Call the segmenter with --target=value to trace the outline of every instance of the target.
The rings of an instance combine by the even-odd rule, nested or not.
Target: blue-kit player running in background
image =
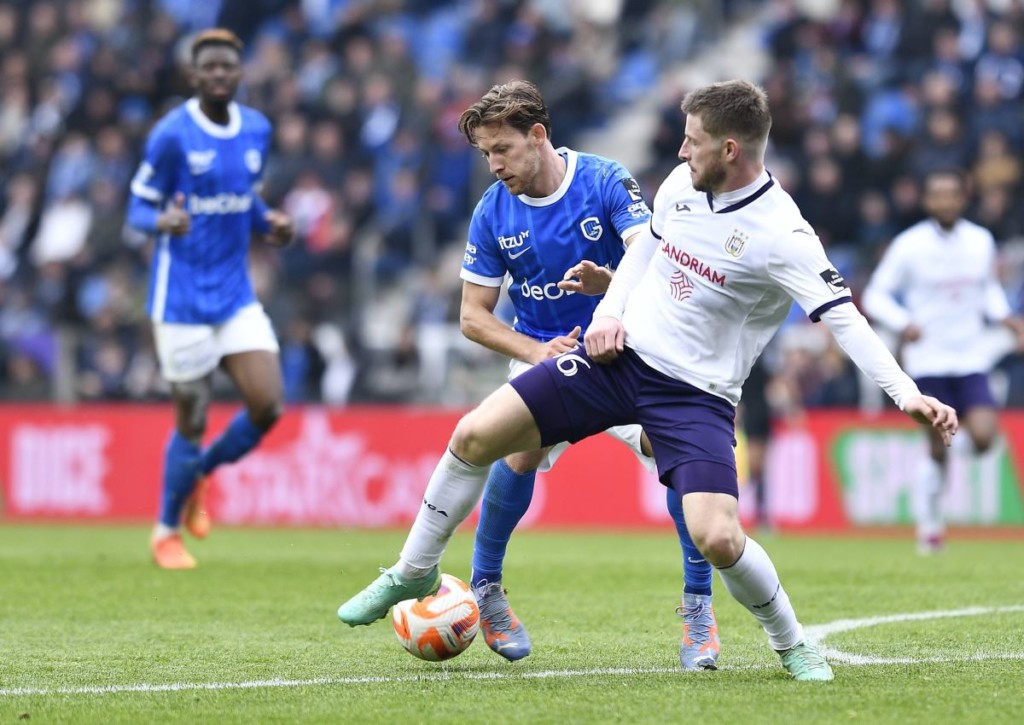
[[[621,164],[602,157],[552,146],[550,117],[538,87],[524,80],[494,87],[461,115],[459,129],[481,151],[497,181],[484,193],[472,217],[462,272],[461,330],[469,338],[510,358],[510,380],[546,359],[574,349],[627,246],[650,222],[651,214],[635,180]],[[486,484],[474,548],[471,583],[480,606],[482,631],[490,648],[510,661],[529,656],[532,647],[526,630],[510,609],[502,583],[502,566],[510,536],[530,505],[537,471],[547,471],[568,446],[568,442],[540,450],[513,454],[493,464]],[[684,561],[683,632],[680,659],[686,669],[713,669],[719,653],[719,637],[711,603],[712,571],[693,543],[686,528],[679,494],[668,488],[666,504],[677,528]],[[607,432],[628,445],[649,470],[655,470],[650,445],[638,424],[611,428]],[[506,275],[511,279],[508,291],[517,317],[512,328],[493,314]],[[577,495],[588,495],[583,481]]]
[[[155,564],[168,569],[192,569],[197,563],[184,547],[180,531],[182,523],[196,538],[206,537],[210,525],[205,502],[206,478],[219,464],[236,461],[253,449],[276,422],[284,404],[276,336],[248,277],[248,250],[253,232],[261,233],[269,244],[284,245],[292,239],[292,221],[282,212],[268,209],[258,194],[271,135],[271,125],[263,115],[232,100],[242,79],[241,42],[230,30],[212,29],[198,34],[191,45],[192,83],[197,95],[170,112],[155,126],[148,139],[144,159],[132,182],[128,221],[132,227],[157,236],[147,303],[162,374],[170,382],[177,420],[166,449],[159,518],[150,542]],[[210,394],[210,376],[219,364],[231,378],[246,404],[209,448],[202,448]]]

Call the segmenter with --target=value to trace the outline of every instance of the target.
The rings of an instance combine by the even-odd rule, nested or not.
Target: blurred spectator
[[[728,23],[749,23],[765,40],[768,62],[757,70],[773,106],[771,171],[804,205],[830,252],[849,258],[851,285],[864,278],[893,231],[919,219],[918,175],[939,164],[963,163],[977,188],[970,215],[993,230],[1000,243],[1024,234],[1019,198],[1024,150],[1024,2],[841,0],[821,6],[793,1],[679,3],[672,0],[554,3],[533,0],[43,0],[0,4],[0,282],[51,338],[60,324],[79,341],[78,395],[149,397],[164,395],[150,365],[151,342],[132,316],[99,312],[115,264],[119,297],[138,307],[146,292],[147,245],[122,246],[127,177],[138,163],[142,141],[161,115],[191,92],[182,53],[188,33],[217,21],[233,28],[248,41],[243,100],[265,112],[275,124],[264,195],[304,219],[299,241],[289,250],[253,249],[254,273],[268,311],[305,322],[305,335],[325,360],[310,368],[325,384],[304,388],[307,399],[441,399],[445,391],[406,389],[377,379],[358,344],[349,349],[345,331],[361,341],[372,310],[390,295],[408,294],[425,271],[463,244],[466,224],[484,176],[476,153],[456,134],[455,118],[490,85],[516,76],[536,81],[554,108],[556,145],[572,145],[582,133],[614,128],[606,121],[617,114],[642,115],[654,88],[664,89],[650,137],[650,169],[630,158],[646,191],[675,165],[683,127],[680,98],[690,77],[687,66],[709,48]],[[54,361],[38,353],[0,356],[0,384],[17,374],[25,390],[50,394]],[[403,340],[385,364],[394,372],[420,368],[419,321],[392,321],[388,340]],[[457,274],[438,273],[439,295],[458,285]],[[318,330],[335,330],[343,344],[317,344]]]

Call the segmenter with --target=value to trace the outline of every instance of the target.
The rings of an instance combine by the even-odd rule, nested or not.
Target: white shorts
[[[236,353],[261,350],[279,353],[279,346],[269,318],[259,303],[254,303],[240,309],[228,320],[218,325],[207,325],[154,322],[154,337],[162,375],[169,382],[189,382],[203,378],[216,368],[223,357]]]
[[[630,424],[608,428],[605,433],[627,445],[648,471],[652,473],[656,471],[656,464],[654,458],[642,454],[641,441],[642,427],[638,424]],[[562,442],[552,447],[541,462],[537,470],[542,473],[550,470],[561,455],[571,444],[567,442]],[[510,360],[508,380],[510,380],[530,369],[533,365],[517,359]]]

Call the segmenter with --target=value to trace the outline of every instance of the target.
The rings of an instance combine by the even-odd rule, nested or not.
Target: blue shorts
[[[575,442],[613,426],[640,423],[651,442],[661,482],[667,485],[683,479],[685,492],[720,492],[738,496],[735,454],[735,407],[727,401],[653,369],[628,347],[611,365],[599,364],[591,360],[581,344],[572,352],[546,360],[510,382],[529,409],[540,432],[542,446],[547,447],[564,441]],[[673,476],[673,471],[681,466],[701,463],[719,464],[699,467],[701,475]]]
[[[988,382],[988,376],[982,373],[976,373],[964,376],[924,377],[914,380],[923,394],[935,397],[944,403],[954,408],[959,416],[964,416],[971,410],[975,408],[988,407],[993,408],[997,407]]]

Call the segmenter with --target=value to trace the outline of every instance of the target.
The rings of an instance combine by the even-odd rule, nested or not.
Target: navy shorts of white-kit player
[[[964,416],[974,408],[995,408],[997,405],[989,385],[988,376],[981,372],[962,376],[924,376],[914,379],[921,393],[935,397],[954,408],[959,416]]]
[[[540,433],[543,448],[565,441],[573,443],[617,425],[639,423],[651,441],[660,481],[683,492],[716,492],[738,496],[735,454],[735,408],[730,402],[652,369],[628,346],[612,364],[600,364],[590,359],[581,344],[574,351],[546,360],[509,382],[529,408]]]

